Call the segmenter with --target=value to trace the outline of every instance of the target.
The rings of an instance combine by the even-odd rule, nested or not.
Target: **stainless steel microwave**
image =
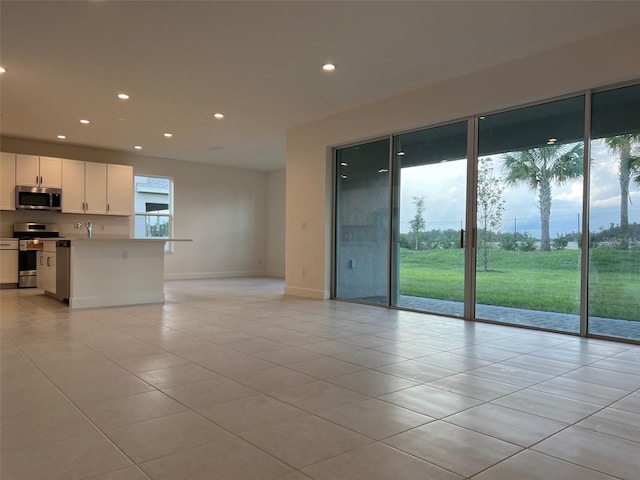
[[[15,205],[16,209],[40,210],[61,211],[61,197],[62,193],[61,189],[55,188],[30,187],[20,186],[16,186],[15,201]]]

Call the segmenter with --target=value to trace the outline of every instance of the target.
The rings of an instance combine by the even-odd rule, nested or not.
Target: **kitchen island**
[[[157,303],[164,303],[164,246],[167,241],[188,241],[190,240],[113,238],[74,238],[65,242],[69,247],[65,249],[58,244],[56,274],[57,293],[52,296],[67,301],[61,294],[68,284],[68,302],[71,308],[115,306]]]

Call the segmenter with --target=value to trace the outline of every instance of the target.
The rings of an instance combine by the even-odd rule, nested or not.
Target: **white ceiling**
[[[139,154],[246,168],[269,170],[285,166],[286,129],[358,106],[548,49],[640,21],[640,2],[599,2],[553,1],[513,2],[297,1],[292,2],[196,1],[1,1],[0,6],[0,62],[8,71],[1,76],[2,135],[57,142],[57,134],[67,135],[66,143],[132,151],[135,144],[143,147]],[[329,61],[338,65],[334,74],[323,73],[321,65]],[[118,91],[130,94],[128,102],[116,99]],[[224,120],[213,119],[213,112],[224,112]],[[79,124],[81,117],[92,121],[88,126]],[[162,137],[165,132],[174,133],[170,140]]]

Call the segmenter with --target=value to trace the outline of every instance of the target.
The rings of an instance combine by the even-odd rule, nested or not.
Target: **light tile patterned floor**
[[[283,281],[274,279],[221,279],[166,282],[166,305],[71,310],[34,290],[1,290],[1,479],[6,480],[165,480],[233,479],[244,480],[370,480],[461,479],[493,480],[572,479],[637,479],[640,466],[640,346],[492,325],[341,302],[308,300],[282,296]]]

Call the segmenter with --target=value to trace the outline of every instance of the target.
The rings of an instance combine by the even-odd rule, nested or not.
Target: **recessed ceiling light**
[[[0,66],[0,73],[4,73],[6,72],[6,68]]]
[[[224,118],[224,114],[220,113],[214,113],[214,117],[217,119],[221,119]]]
[[[326,72],[331,72],[335,71],[336,67],[335,65],[331,63],[327,63],[322,66],[322,69]]]
[[[346,162],[341,162],[340,165],[343,166],[348,166],[348,163]]]
[[[554,137],[550,138],[549,137],[548,142],[553,143],[557,142],[557,138],[552,138]]]
[[[57,138],[60,139],[66,139],[66,136],[64,135],[57,135]]]
[[[483,120],[487,117],[483,116],[480,116],[479,119],[481,120]]]
[[[343,175],[340,175],[342,179],[347,179],[348,178],[347,175],[341,174]]]
[[[163,135],[165,136],[163,137],[170,138],[172,137],[172,134],[170,133],[164,133]]]
[[[141,148],[143,147],[139,145],[135,145],[134,148],[134,149],[139,150],[143,149]]]
[[[117,95],[119,99],[126,100],[130,98],[129,95],[128,95],[124,93],[120,93]]]
[[[403,151],[399,152],[396,154],[399,156],[404,156],[405,154],[405,152],[401,152]]]
[[[82,124],[89,124],[90,122],[89,120],[85,119],[81,119],[80,122]]]
[[[378,173],[384,173],[388,172],[388,169],[384,168],[382,168],[378,170]]]

